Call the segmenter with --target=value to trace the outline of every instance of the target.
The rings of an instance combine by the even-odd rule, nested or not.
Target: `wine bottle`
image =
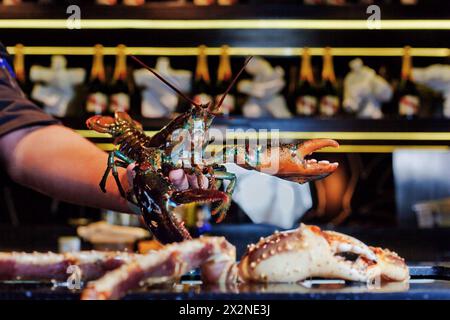
[[[18,84],[24,93],[27,94],[30,92],[31,88],[26,76],[25,64],[24,59],[24,46],[21,44],[16,44],[14,51],[14,55],[13,66],[16,78],[16,80]]]
[[[314,82],[313,69],[312,71],[310,51],[308,48],[304,48],[302,58],[301,65],[299,82],[296,91],[296,111],[298,115],[306,116],[310,116],[314,115],[317,111],[318,102],[317,97],[317,93]]]
[[[107,94],[108,90],[106,81],[105,70],[103,60],[103,45],[97,44],[94,48],[94,53],[92,66],[91,73],[88,85],[88,94],[86,104],[86,112],[89,114],[95,114],[99,115],[107,112],[108,102],[108,96]]]
[[[232,81],[232,73],[229,55],[228,51],[229,47],[225,45],[221,49],[221,54],[217,74],[217,79],[216,88],[217,92],[216,99],[216,106],[220,100]],[[219,111],[220,112],[225,115],[228,115],[235,110],[235,101],[236,101],[234,92],[232,88],[225,98]]]
[[[225,6],[234,5],[238,3],[238,0],[218,0],[217,3],[219,5]]]
[[[130,108],[130,92],[129,85],[127,79],[126,49],[126,45],[118,45],[117,48],[116,63],[111,86],[111,91],[109,109],[110,112],[113,113],[117,111],[129,112]]]
[[[319,104],[320,114],[324,116],[333,116],[338,113],[340,108],[340,104],[335,73],[334,74],[333,60],[330,47],[326,47],[324,50],[323,62],[322,77],[321,91],[320,100]]]
[[[193,0],[194,5],[201,6],[207,6],[212,5],[216,2],[213,0]]]
[[[195,77],[193,87],[193,93],[194,95],[193,100],[198,104],[206,104],[212,101],[211,94],[211,83],[208,66],[206,52],[206,46],[202,45],[203,46],[199,46],[199,51],[197,59],[197,64],[195,73]]]
[[[398,110],[400,117],[409,118],[413,118],[418,116],[420,105],[420,97],[416,85],[413,80],[412,71],[413,66],[412,65],[411,49],[409,46],[405,46],[402,61],[401,80],[397,91],[398,103]]]

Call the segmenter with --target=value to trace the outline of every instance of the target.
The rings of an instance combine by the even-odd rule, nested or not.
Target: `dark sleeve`
[[[14,74],[11,68],[11,63],[10,58],[6,51],[5,47],[0,43],[0,137],[12,131],[22,128],[35,125],[47,125],[59,123],[56,119],[46,113],[27,98],[20,89],[14,79]]]

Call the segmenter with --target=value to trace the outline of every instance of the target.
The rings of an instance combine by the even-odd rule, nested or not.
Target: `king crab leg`
[[[64,280],[68,278],[67,270],[69,266],[75,265],[80,268],[81,274],[83,280],[90,280],[95,279],[125,263],[129,262],[138,255],[129,253],[119,252],[83,251],[76,253],[68,253],[62,254],[33,252],[35,253],[11,252],[13,253],[0,252],[0,279],[14,279],[19,278],[25,280]]]
[[[117,299],[121,298],[130,290],[136,288],[143,282],[149,278],[153,283],[159,279],[166,281],[170,279],[174,281],[187,272],[197,267],[201,267],[202,277],[205,282],[236,282],[235,275],[236,275],[235,264],[236,255],[235,248],[222,237],[206,237],[169,245],[158,251],[147,255],[142,256],[132,262],[106,274],[104,277],[89,283],[82,293],[81,300],[95,300]]]

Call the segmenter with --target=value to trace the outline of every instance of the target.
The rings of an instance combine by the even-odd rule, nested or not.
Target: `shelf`
[[[293,56],[297,57],[302,55],[304,48],[296,47],[231,47],[228,52],[230,56],[281,56],[288,57]],[[358,57],[370,56],[377,57],[401,57],[404,51],[403,47],[393,48],[346,47],[333,47],[333,56]],[[145,56],[196,56],[198,53],[198,47],[126,47],[126,54]],[[93,53],[93,46],[66,47],[62,46],[27,46],[23,48],[24,55],[60,55],[91,56]],[[419,57],[448,57],[450,54],[450,48],[412,48],[411,51],[412,56]],[[208,56],[219,56],[221,53],[221,47],[208,47],[205,51]],[[309,48],[311,56],[323,56],[324,47],[313,47]],[[103,55],[117,55],[117,47],[103,47]],[[6,48],[10,54],[15,54],[15,48],[13,45]]]
[[[68,30],[66,24],[67,20],[66,5],[58,4],[47,5],[25,4],[18,6],[0,6],[0,27],[7,30],[2,36],[2,41],[8,45],[13,45],[19,41],[28,46],[59,46],[74,47],[91,46],[100,41],[107,47],[123,43],[130,47],[195,47],[202,43],[212,47],[220,47],[224,42],[235,48],[282,48],[272,55],[285,55],[285,48],[299,49],[305,46],[320,48],[328,45],[338,48],[399,48],[406,44],[419,48],[447,48],[450,31],[450,3],[440,4],[438,11],[433,5],[415,6],[381,5],[382,18],[380,30],[369,30],[367,25],[366,5],[335,6],[307,6],[295,4],[254,4],[230,6],[216,6],[200,7],[189,4],[163,3],[150,3],[140,7],[80,5],[82,16],[80,30]],[[35,36],[44,29],[46,37]],[[271,55],[263,52],[255,54]]]
[[[318,138],[331,138],[337,140],[341,145],[340,149],[326,148],[321,152],[346,153],[389,153],[401,148],[450,150],[450,119],[426,119],[408,120],[396,119],[368,120],[347,118],[335,119],[307,119],[303,118],[283,119],[252,119],[239,117],[231,118],[217,118],[214,122],[213,128],[219,129],[224,131],[232,129],[236,131],[229,131],[227,137],[239,139],[252,139],[258,137],[258,130],[271,130],[280,131],[273,134],[284,141],[303,140]],[[112,150],[111,138],[106,134],[102,134],[83,128],[76,119],[64,119],[64,123],[72,128],[76,128],[78,133],[96,143],[104,150]],[[168,123],[170,119],[142,119],[142,123],[148,135],[153,135],[163,126]]]
[[[440,118],[432,119],[416,119],[412,120],[388,118],[379,120],[361,119],[357,119],[349,117],[335,118],[302,118],[298,117],[286,119],[264,118],[248,118],[240,116],[233,116],[231,117],[216,117],[213,122],[214,126],[225,127],[235,129],[240,128],[245,129],[268,129],[266,130],[276,129],[282,132],[347,132],[351,133],[362,132],[366,135],[371,134],[376,135],[377,133],[390,134],[406,134],[417,133],[438,134],[437,140],[450,140],[450,119],[444,119]],[[151,131],[158,130],[168,123],[171,120],[167,118],[136,118],[143,126],[147,130]],[[76,118],[63,118],[63,123],[75,129],[85,130],[84,119]],[[396,138],[397,140],[408,139],[408,137],[403,138]],[[431,135],[426,139],[434,139]]]
[[[168,3],[147,3],[142,6],[135,7],[118,5],[114,6],[105,6],[90,4],[78,4],[82,12],[83,19],[121,19],[125,17],[136,20],[222,20],[249,19],[253,20],[264,19],[286,20],[290,19],[299,20],[308,20],[312,19],[325,20],[354,20],[365,21],[367,14],[367,5],[325,6],[311,6],[292,3],[263,3],[259,0],[253,4],[242,4],[230,6],[196,6],[192,4]],[[386,5],[380,5],[383,20],[444,20],[449,17],[450,3],[439,3],[439,11],[434,5],[430,5],[428,0],[426,5],[405,6],[392,4]],[[0,6],[0,19],[65,19],[69,16],[66,12],[68,5],[63,3],[56,3],[49,5],[41,4],[25,3],[17,6]],[[422,28],[423,26],[416,25],[412,28]],[[322,29],[323,26],[316,26]]]

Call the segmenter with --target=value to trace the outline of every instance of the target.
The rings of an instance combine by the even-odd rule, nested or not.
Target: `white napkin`
[[[254,223],[265,223],[274,225],[283,228],[291,228],[298,220],[312,205],[312,199],[310,189],[308,183],[303,185],[285,180],[252,170],[246,170],[233,163],[229,163],[224,165],[229,172],[236,174],[237,178],[236,188],[233,194],[233,199],[249,217]]]

